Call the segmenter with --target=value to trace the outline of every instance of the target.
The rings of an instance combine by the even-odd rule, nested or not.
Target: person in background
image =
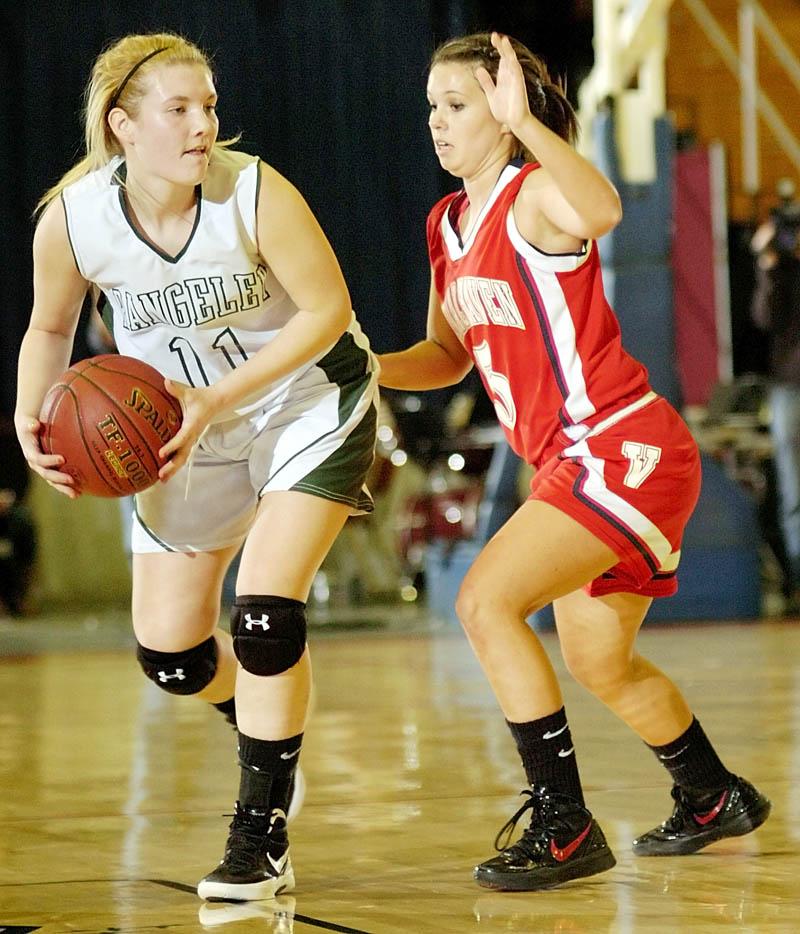
[[[751,247],[756,256],[756,282],[751,311],[753,323],[767,335],[770,423],[777,492],[777,509],[784,555],[786,614],[800,615],[800,203],[796,199],[796,185],[791,179],[783,178],[777,185],[778,203],[751,239]]]
[[[157,484],[137,495],[132,535],[132,615],[139,662],[148,678],[169,693],[195,695],[214,704],[238,724],[240,775],[239,793],[223,860],[197,887],[201,898],[266,899],[295,886],[287,829],[308,705],[311,677],[304,608],[313,577],[349,515],[372,510],[364,479],[374,457],[378,368],[352,310],[347,288],[329,243],[300,193],[269,165],[218,140],[217,94],[209,61],[197,46],[176,34],[129,35],[107,48],[95,62],[86,97],[86,156],[44,196],[34,240],[34,306],[20,352],[16,426],[20,444],[31,468],[63,495],[78,496],[59,456],[41,452],[37,413],[50,385],[67,366],[85,294],[96,287],[107,298],[109,331],[120,353],[143,359],[160,370],[184,409],[182,428],[160,452],[167,459]],[[229,634],[218,626],[222,579],[243,542]]]
[[[570,672],[634,731],[651,749],[673,780],[674,813],[633,842],[634,853],[645,855],[691,854],[717,839],[749,832],[766,820],[771,803],[749,783],[727,770],[674,682],[636,651],[635,640],[653,598],[675,592],[682,533],[700,490],[700,463],[696,442],[675,410],[651,390],[644,367],[622,349],[618,324],[604,296],[596,240],[620,222],[620,200],[612,184],[572,147],[577,120],[560,87],[551,80],[543,62],[518,41],[493,33],[458,37],[437,48],[428,76],[429,126],[440,165],[463,182],[463,188],[434,205],[426,224],[432,273],[426,339],[405,350],[380,356],[382,386],[411,391],[455,385],[475,365],[513,449],[535,469],[529,498],[482,549],[462,583],[455,608],[503,710],[529,782],[525,801],[497,837],[498,854],[474,868],[475,881],[489,888],[533,890],[609,869],[616,861],[585,799],[557,675],[526,617],[552,601],[562,654]],[[518,842],[508,846],[505,836],[527,810],[531,820]]]

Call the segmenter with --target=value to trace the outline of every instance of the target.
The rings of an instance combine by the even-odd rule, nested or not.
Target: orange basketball
[[[157,481],[159,468],[165,463],[157,457],[159,449],[178,432],[183,419],[179,401],[166,390],[163,376],[150,365],[131,357],[113,354],[106,354],[82,360],[67,370],[49,390],[42,405],[40,442],[43,452],[62,455],[66,462],[60,469],[74,477],[76,489],[91,495],[103,497],[120,497],[145,490]]]

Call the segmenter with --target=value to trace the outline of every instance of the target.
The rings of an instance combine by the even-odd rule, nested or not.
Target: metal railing
[[[651,180],[655,164],[644,154],[648,124],[666,110],[664,71],[667,50],[668,14],[674,0],[594,0],[595,66],[579,90],[579,109],[582,126],[588,127],[605,100],[613,99],[618,115],[617,139],[623,178],[633,182]],[[738,50],[730,40],[703,0],[680,0],[702,30],[709,42],[739,82],[742,135],[742,189],[755,199],[761,187],[760,156],[761,148],[759,118],[763,120],[792,164],[800,173],[800,142],[758,83],[758,38],[764,42],[796,89],[800,92],[800,62],[757,0],[738,0]],[[591,156],[591,140],[586,133],[580,141],[581,150]]]
[[[617,118],[615,122],[620,169],[625,180],[636,183],[646,183],[654,180],[656,168],[654,151],[653,119],[666,111],[665,60],[667,48],[667,16],[673,0],[594,0],[594,37],[595,65],[579,89],[578,96],[580,124],[587,131],[595,116],[609,98],[613,101]],[[583,132],[578,145],[585,155],[592,157],[591,133]]]

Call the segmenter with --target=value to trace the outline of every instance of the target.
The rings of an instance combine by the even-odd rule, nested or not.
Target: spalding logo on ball
[[[178,432],[182,419],[181,403],[165,389],[164,377],[154,368],[137,359],[123,355],[107,354],[86,359],[70,367],[49,390],[42,405],[40,442],[44,453],[62,455],[66,461],[60,469],[74,478],[75,488],[81,492],[101,497],[121,497],[147,489],[157,481],[159,468],[165,463],[158,456],[158,450]]]

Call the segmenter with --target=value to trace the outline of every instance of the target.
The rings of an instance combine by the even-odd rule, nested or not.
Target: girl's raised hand
[[[521,124],[530,114],[526,87],[523,72],[511,43],[507,36],[494,32],[490,35],[492,44],[500,56],[496,80],[494,82],[486,69],[481,66],[476,69],[475,76],[485,92],[491,112],[497,121],[512,130]]]

